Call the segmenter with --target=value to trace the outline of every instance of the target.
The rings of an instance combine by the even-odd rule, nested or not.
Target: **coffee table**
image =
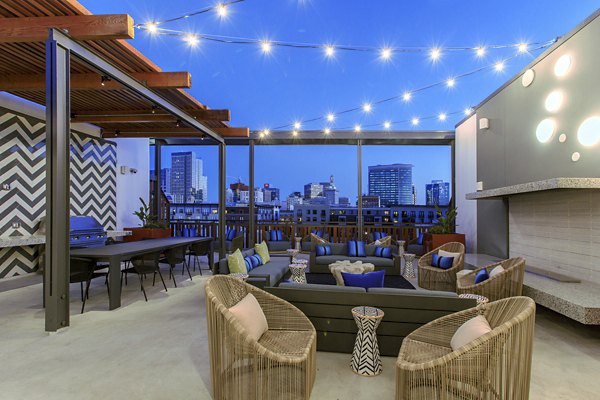
[[[378,375],[382,372],[382,368],[376,333],[377,328],[384,316],[384,312],[378,308],[365,306],[360,306],[352,309],[352,314],[358,327],[358,330],[351,361],[351,369],[357,374],[364,376],[374,376]]]
[[[343,278],[341,272],[351,273],[356,274],[362,274],[366,272],[370,272],[374,271],[374,264],[370,263],[364,263],[361,261],[351,262],[348,260],[342,260],[333,263],[329,265],[329,269],[335,279],[338,286],[345,286]]]

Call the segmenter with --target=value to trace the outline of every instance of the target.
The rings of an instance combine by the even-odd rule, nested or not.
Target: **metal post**
[[[225,239],[226,227],[226,166],[226,148],[225,143],[220,143],[219,146],[219,212],[219,218],[218,233],[220,241],[220,246],[219,251],[220,259],[225,257],[226,253],[226,243]]]
[[[46,44],[46,246],[44,276],[45,318],[45,331],[55,331],[69,325],[69,287],[70,253],[69,243],[70,189],[70,97],[69,93],[70,71],[70,51],[55,40],[51,29]]]
[[[363,204],[362,189],[362,140],[358,138],[357,145],[357,158],[358,180],[358,187],[357,222],[357,235],[356,240],[362,240],[363,236],[363,217],[362,208]]]
[[[254,140],[249,140],[249,190],[250,194],[249,203],[249,217],[248,232],[249,230],[248,239],[248,244],[250,248],[254,247],[256,240],[256,228],[255,221],[256,217],[255,212],[255,204],[254,187],[255,183],[254,164]]]
[[[153,204],[153,208],[156,215],[157,221],[162,222],[161,203],[161,170],[162,144],[163,144],[161,140],[155,140],[155,155],[154,159],[155,171],[155,178],[153,192],[154,190]]]

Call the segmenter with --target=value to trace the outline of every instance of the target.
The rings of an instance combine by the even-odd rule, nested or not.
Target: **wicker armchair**
[[[529,396],[532,348],[535,313],[535,302],[527,297],[514,297],[497,301],[439,318],[415,330],[404,339],[396,363],[396,399],[401,400],[459,399],[470,400],[490,399],[505,400],[527,400]],[[479,314],[483,313],[493,330],[454,352],[450,346],[451,337],[463,323]]]
[[[457,283],[457,294],[463,294],[468,293],[481,295],[486,297],[491,301],[499,300],[508,297],[521,296],[522,292],[525,266],[525,259],[518,257],[509,259],[477,269],[458,278]],[[499,264],[503,267],[504,271],[482,282],[475,284],[475,277],[478,272],[483,269],[487,269],[488,273]]]
[[[223,275],[218,275],[208,279],[205,288],[208,332],[213,393],[213,398],[218,400],[247,399],[281,400],[290,399],[308,399],[315,381],[316,367],[316,331],[309,319],[296,307],[281,299],[238,279]],[[233,306],[248,294],[252,293],[258,301],[267,319],[269,330],[257,341],[247,336],[246,331],[229,311],[229,307]]]
[[[458,242],[451,242],[443,245],[424,255],[419,259],[418,266],[418,285],[422,288],[432,290],[456,292],[456,273],[464,268],[464,260],[465,248],[463,244]],[[459,257],[454,259],[452,268],[447,269],[443,269],[431,266],[432,258],[433,254],[437,253],[441,249],[449,252],[460,253]]]

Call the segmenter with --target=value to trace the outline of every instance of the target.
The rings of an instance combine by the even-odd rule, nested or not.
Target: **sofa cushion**
[[[247,273],[245,261],[240,250],[238,249],[226,258],[228,263],[230,273]]]
[[[269,263],[270,259],[269,250],[267,245],[265,241],[264,241],[259,244],[255,244],[255,252],[260,255],[264,264],[265,264]]]
[[[375,257],[386,258],[392,258],[392,251],[391,247],[377,246],[376,246],[374,254]]]
[[[274,257],[268,264],[264,264],[260,266],[255,268],[248,272],[249,276],[251,277],[255,275],[270,275],[270,284],[273,285],[280,281],[287,272],[289,268],[289,259],[281,257],[276,259]]]
[[[458,259],[461,255],[461,253],[459,252],[449,252],[444,250],[440,250],[436,253],[440,256],[445,257],[452,257],[456,259]]]
[[[341,272],[342,277],[344,281],[345,286],[358,287],[368,288],[375,287],[383,287],[384,283],[385,272],[383,269],[379,271],[370,272],[363,274],[354,274],[345,272]]]
[[[263,334],[268,330],[268,324],[264,313],[255,297],[249,292],[243,299],[229,309],[229,310],[244,328],[250,337],[257,341],[258,341]]]
[[[326,291],[345,292],[364,293],[366,292],[365,288],[359,287],[339,286],[335,285],[315,284],[300,284],[292,282],[283,282],[278,286],[281,288],[291,289],[312,290],[321,290]]]
[[[279,241],[283,241],[283,234],[281,230],[271,230],[269,233],[269,241],[274,241],[272,242]]]
[[[364,257],[366,256],[365,249],[365,243],[362,241],[348,241],[347,244],[347,255],[350,257]]]
[[[411,289],[389,288],[385,287],[383,288],[369,288],[368,291],[370,293],[385,294],[404,295],[416,296],[431,297],[438,297],[457,298],[458,296],[455,292],[435,291],[416,289],[418,290]]]
[[[489,278],[491,278],[501,273],[502,272],[504,272],[504,268],[500,265],[497,266],[491,270],[489,274]]]

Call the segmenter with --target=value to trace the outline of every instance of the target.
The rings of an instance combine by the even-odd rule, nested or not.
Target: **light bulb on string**
[[[327,121],[329,122],[333,122],[335,119],[335,114],[331,113],[328,113],[326,117]]]
[[[324,47],[325,51],[325,55],[329,58],[330,58],[334,57],[335,53],[335,47],[332,45],[327,45]]]
[[[405,102],[409,102],[410,101],[412,97],[412,93],[408,91],[405,91],[402,96],[402,97]]]
[[[438,115],[438,119],[441,121],[445,121],[447,118],[447,114],[445,113],[441,113]]]
[[[391,127],[391,122],[389,121],[384,121],[383,126],[386,129],[390,129]]]
[[[414,127],[415,126],[419,125],[420,121],[418,117],[414,117],[411,119],[411,123]]]
[[[473,109],[474,108],[469,107],[465,108],[464,112],[465,116],[469,116],[473,113]]]
[[[362,106],[363,111],[366,113],[370,113],[372,111],[372,107],[371,103],[365,102]]]
[[[271,42],[267,40],[263,40],[262,42],[261,40],[261,49],[264,54],[269,54],[272,50],[272,46]]]
[[[329,135],[331,133],[331,129],[329,128],[325,128],[323,132],[324,132],[325,135]]]
[[[476,48],[476,54],[478,57],[482,57],[484,56],[486,52],[486,48],[482,46],[480,46]]]
[[[392,52],[391,48],[386,47],[386,48],[381,49],[380,54],[380,58],[385,61],[391,60]]]
[[[294,137],[298,136],[298,131],[297,130],[293,130],[292,133],[292,134]]]
[[[293,123],[294,129],[298,130],[301,129],[302,124],[300,123],[302,122],[297,121]]]
[[[432,48],[430,52],[430,56],[431,60],[435,62],[436,61],[441,57],[441,49],[439,48]]]
[[[227,7],[225,4],[221,3],[215,7],[217,13],[220,18],[224,18],[227,17],[228,11]]]
[[[152,34],[156,34],[158,31],[158,23],[156,22],[150,22],[145,25],[147,31]]]
[[[447,87],[449,88],[453,88],[455,86],[456,82],[457,81],[453,78],[449,78],[446,82]]]
[[[528,52],[528,47],[527,43],[522,42],[517,45],[518,52],[522,54]]]
[[[362,131],[362,128],[360,124],[356,124],[354,127],[354,132],[359,133]]]
[[[494,67],[495,71],[500,72],[504,71],[505,65],[504,61],[499,61],[495,63]]]
[[[184,41],[191,47],[193,48],[197,46],[199,43],[199,39],[196,35],[192,34],[186,34],[184,37]]]

